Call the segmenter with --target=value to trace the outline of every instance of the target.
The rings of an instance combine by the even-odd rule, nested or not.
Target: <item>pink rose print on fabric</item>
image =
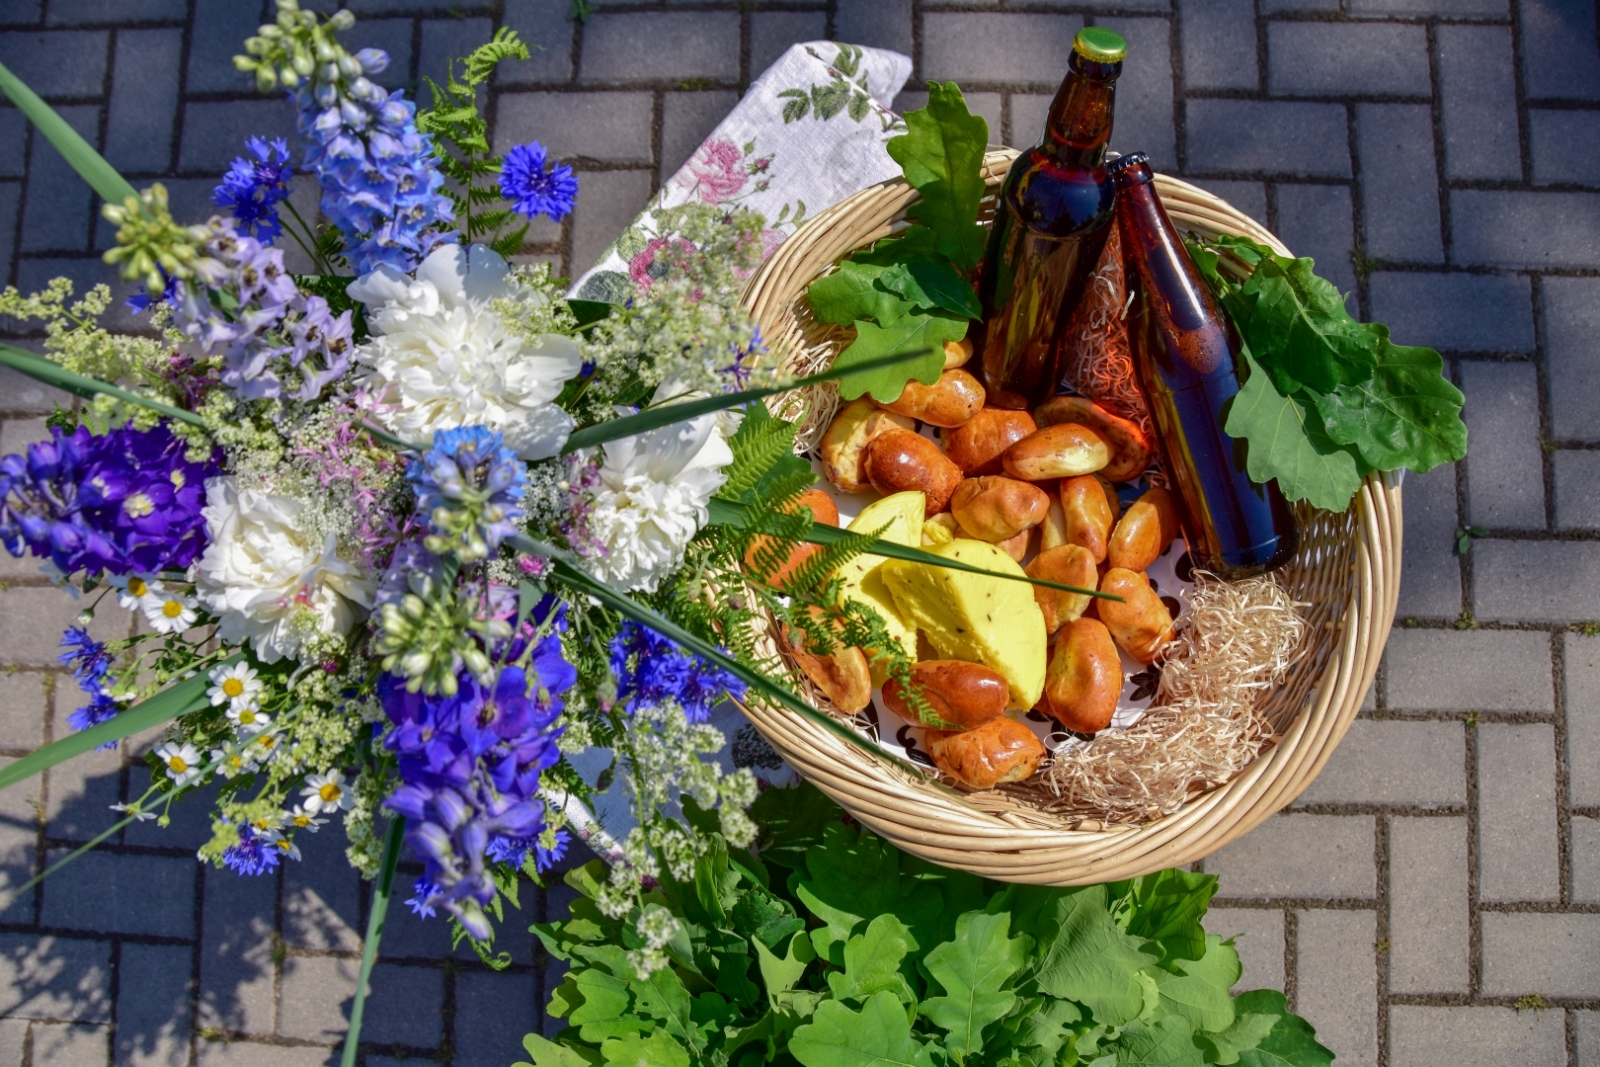
[[[705,142],[687,164],[696,179],[696,189],[701,200],[708,204],[716,204],[731,199],[743,190],[749,178],[744,166],[742,153],[737,145],[726,139],[714,138]]]
[[[645,289],[649,289],[655,281],[665,277],[669,270],[669,264],[665,258],[658,259],[659,254],[670,244],[681,254],[691,253],[696,250],[691,243],[681,238],[656,237],[648,241],[645,248],[629,261],[629,274],[635,284]]]

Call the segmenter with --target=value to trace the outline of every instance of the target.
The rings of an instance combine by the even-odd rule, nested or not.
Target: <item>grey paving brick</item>
[[[580,197],[574,212],[572,255],[573,277],[592,265],[616,239],[648,201],[653,190],[649,171],[629,171],[590,172],[582,176]]]
[[[359,959],[350,958],[292,956],[283,962],[280,1001],[280,1032],[285,1036],[313,1041],[329,1042],[341,1038],[348,1026],[347,1012],[359,971]]]
[[[369,47],[383,50],[390,58],[389,66],[372,77],[373,81],[389,90],[406,89],[408,98],[416,99],[421,107],[431,102],[431,94],[423,83],[417,80],[415,97],[410,92],[413,81],[413,20],[408,18],[361,18],[357,28],[347,39],[363,48]]]
[[[1256,221],[1266,225],[1268,217],[1265,184],[1258,182],[1238,181],[1219,179],[1194,179],[1189,182],[1218,196]]]
[[[1455,617],[1461,609],[1461,570],[1457,559],[1452,553],[1455,530],[1458,524],[1455,465],[1437,467],[1423,475],[1408,473],[1404,486],[1405,549],[1402,558],[1402,574],[1397,613],[1400,617]]]
[[[1600,820],[1585,816],[1572,816],[1570,830],[1571,845],[1572,899],[1575,904],[1600,904]]]
[[[1562,634],[1563,686],[1569,772],[1569,802],[1577,806],[1600,807],[1600,640],[1575,633]]]
[[[110,943],[106,941],[31,934],[0,934],[0,1016],[102,1023],[111,1019],[110,976]]]
[[[1422,26],[1372,23],[1273,22],[1268,23],[1268,86],[1274,94],[1303,95],[1354,95],[1387,94],[1427,97],[1430,93],[1426,32]]]
[[[27,167],[26,139],[30,126],[17,108],[0,108],[0,177],[17,178],[25,175]]]
[[[32,672],[0,673],[0,747],[26,752],[38,747],[44,740],[44,727],[47,720],[47,694],[48,676]]]
[[[576,23],[565,17],[571,5],[563,0],[506,0],[501,25],[512,27],[529,46],[530,58],[527,62],[507,62],[496,69],[495,84],[500,86],[521,85],[537,82],[567,81],[572,75],[572,48]]]
[[[417,70],[419,89],[426,84],[422,79],[428,77],[442,84],[449,74],[450,65],[454,60],[465,57],[493,35],[493,24],[490,18],[453,18],[426,19],[420,23],[420,45]],[[430,99],[424,93],[422,99]]]
[[[327,1049],[313,1046],[291,1046],[243,1041],[223,1041],[201,1040],[196,1043],[198,1067],[327,1067],[330,1057]]]
[[[1436,263],[1443,260],[1432,116],[1427,104],[1356,104],[1357,150],[1360,158],[1364,237],[1368,256],[1396,261]]]
[[[1035,6],[1048,7],[1067,7],[1122,11],[1155,12],[1168,12],[1171,8],[1171,0],[1132,0],[1128,3],[1121,0],[1090,0],[1086,5],[1078,0],[1040,0]]]
[[[1531,109],[1529,115],[1532,178],[1535,183],[1576,183],[1593,185],[1600,182],[1600,112]]]
[[[1593,6],[1582,0],[1524,0],[1519,6],[1523,71],[1527,94],[1531,98],[1600,99],[1600,55],[1595,47],[1596,15]]]
[[[1390,1062],[1397,1064],[1449,1064],[1453,1067],[1498,1067],[1510,1063],[1539,1064],[1565,1064],[1566,1060],[1563,1014],[1559,1011],[1518,1011],[1501,1007],[1477,1007],[1397,1005],[1390,1009]]]
[[[923,16],[922,41],[922,75],[929,80],[956,80],[964,85],[1033,83],[1042,89],[1057,87],[1068,69],[1072,37],[1084,22],[1077,16],[1049,14],[984,14],[930,11]]]
[[[1259,84],[1255,6],[1247,0],[1178,0],[1178,10],[1183,62],[1183,80],[1187,88],[1236,89],[1255,90]]]
[[[49,439],[51,435],[44,419],[12,419],[5,422],[0,428],[0,452],[13,453],[23,453],[29,445]]]
[[[1375,891],[1372,817],[1299,814],[1286,814],[1272,818],[1247,835],[1207,858],[1206,870],[1221,877],[1222,893],[1229,898],[1313,898],[1330,897],[1369,898]]]
[[[184,1067],[188,1061],[190,1036],[190,1003],[193,950],[187,946],[141,944],[129,941],[122,944],[120,957],[114,1062],[117,1067]]]
[[[1316,1029],[1319,1041],[1337,1051],[1341,1064],[1377,1066],[1376,916],[1372,911],[1310,910],[1298,913],[1296,1013],[1303,1015]]]
[[[291,144],[296,141],[294,108],[285,99],[265,97],[257,100],[217,102],[191,102],[185,106],[179,153],[179,168],[186,171],[199,171],[221,177],[233,160],[246,152],[245,141],[252,136],[285,137]]]
[[[1390,821],[1388,985],[1391,993],[1468,993],[1470,986],[1470,895],[1468,875],[1468,823],[1464,817],[1431,818],[1397,817]]]
[[[1461,190],[1450,193],[1454,258],[1459,263],[1539,269],[1600,267],[1600,193],[1574,192],[1507,192],[1483,190]]]
[[[109,1027],[91,1025],[35,1023],[31,1029],[33,1050],[35,1062],[60,1067],[100,1067],[107,1062]]]
[[[1186,104],[1187,166],[1191,170],[1203,173],[1257,172],[1296,177],[1346,178],[1350,176],[1346,108],[1336,104],[1304,102],[1215,99],[1193,99]]]
[[[1406,710],[1552,711],[1553,701],[1549,637],[1543,633],[1511,631],[1397,629],[1391,632],[1386,652],[1388,706]]]
[[[1592,372],[1600,355],[1600,278],[1548,278],[1543,281],[1541,298],[1546,358],[1549,382],[1551,430],[1556,439],[1600,440],[1600,427],[1591,415],[1600,403],[1600,377]]]
[[[17,783],[0,792],[0,921],[32,924],[35,917],[35,906],[38,890],[37,886],[22,894],[15,893],[16,888],[31,880],[37,872],[37,848],[40,790],[40,782],[36,779]],[[0,765],[12,763],[12,758],[3,758]]]
[[[0,593],[0,648],[6,649],[5,660],[24,666],[56,666],[60,652],[59,641],[62,632],[75,622],[77,613],[85,605],[74,600],[63,589],[15,586]],[[109,611],[101,611],[89,626],[89,632],[99,640],[127,636],[127,614],[114,608]]]
[[[663,100],[659,179],[663,183],[670,179],[700,146],[738,101],[738,93],[731,90],[666,93]]]
[[[1398,15],[1403,16],[1433,16],[1446,19],[1478,17],[1490,18],[1507,16],[1509,7],[1508,0],[1348,0],[1344,9],[1353,15],[1362,16]]]
[[[440,1047],[443,1038],[444,988],[444,971],[438,967],[379,964],[374,969],[362,1034],[364,1040],[424,1048]],[[349,985],[354,989],[353,977]]]
[[[42,8],[42,0],[14,0],[0,9],[0,25],[28,25],[37,24],[40,20]]]
[[[1576,1067],[1593,1067],[1600,1062],[1600,1011],[1588,1010],[1580,1010],[1569,1013],[1574,1020],[1576,1063]]]
[[[8,368],[0,368],[0,412],[23,414],[49,414],[58,403],[64,406],[70,406],[72,399],[68,394],[41,384]],[[16,190],[16,185],[0,186],[0,202],[4,199],[6,189]],[[0,208],[0,221],[4,220],[3,208]],[[24,341],[20,347],[30,347]]]
[[[1261,0],[1260,10],[1263,15],[1296,12],[1336,12],[1340,9],[1338,0]]]
[[[20,239],[20,251],[81,251],[87,247],[95,198],[91,189],[54,147],[44,137],[34,137],[31,143]],[[66,122],[93,144],[98,138],[99,109],[92,106],[66,106],[55,109]]]
[[[0,1062],[9,1067],[20,1067],[24,1062],[25,1045],[28,1037],[29,1023],[22,1019],[0,1019]]]
[[[47,833],[50,837],[86,841],[102,832],[120,817],[108,809],[120,799],[120,777],[121,755],[115,750],[93,750],[52,768],[48,773]],[[66,737],[72,731],[67,722],[69,714],[81,704],[81,698],[69,681],[58,690],[54,701],[53,738]],[[48,893],[52,887],[47,884],[40,892]]]
[[[1459,179],[1516,179],[1522,176],[1514,76],[1511,63],[1512,37],[1508,26],[1440,26],[1436,31],[1446,176]]]
[[[1593,487],[1600,483],[1600,453],[1586,450],[1557,450],[1552,456],[1555,485],[1555,519],[1557,529],[1566,530],[1600,528],[1600,500],[1593,491]]]
[[[1512,542],[1491,539],[1478,541],[1474,548],[1473,608],[1477,619],[1488,620],[1571,623],[1600,619],[1600,546],[1590,542]]]
[[[94,97],[102,94],[109,53],[109,34],[103,30],[58,30],[41,32],[0,32],[0,61],[41,97]]]
[[[460,1063],[505,1063],[523,1054],[522,1036],[538,1029],[540,1008],[535,995],[535,975],[525,972],[502,972],[498,974],[467,972],[457,977],[456,1053]]]
[[[1117,84],[1113,144],[1149,153],[1153,167],[1159,170],[1176,171],[1177,162],[1173,114],[1173,82],[1170,69],[1169,23],[1166,19],[1146,18],[1099,18],[1096,23],[1121,33],[1128,42],[1129,54],[1135,61],[1127,63]],[[1150,57],[1141,62],[1137,57]]]
[[[1467,513],[1470,524],[1493,528],[1544,529],[1546,525],[1537,375],[1532,364],[1465,362],[1460,369],[1462,388],[1466,398],[1463,414],[1473,446],[1467,465]]]
[[[748,75],[751,80],[755,79],[782,56],[792,44],[827,39],[825,11],[757,11],[750,18],[750,50]]]
[[[1552,901],[1560,899],[1557,827],[1554,731],[1549,725],[1488,723],[1478,726],[1479,898],[1487,902]]]
[[[275,1023],[275,991],[273,953],[273,921],[276,892],[275,879],[268,877],[242,877],[224,869],[204,868],[204,901],[199,972],[199,1023],[203,1026],[237,1032],[271,1034]]]
[[[555,157],[568,160],[580,158],[611,162],[651,162],[652,96],[648,93],[599,92],[572,94],[537,92],[529,93],[509,93],[500,97],[493,142],[497,152],[503,152],[513,145],[534,140],[542,142]]]
[[[304,862],[286,865],[283,876],[282,927],[284,942],[295,948],[358,952],[361,946],[360,877],[350,866],[334,840],[322,840],[330,835],[320,833],[300,838]]]
[[[187,3],[183,0],[119,0],[114,4],[101,0],[51,0],[46,20],[48,25],[67,25],[71,24],[171,20],[183,20],[187,15]]]
[[[1013,136],[1008,143],[1020,148],[1035,144],[1043,128],[1052,96],[1048,94],[1011,94],[1011,107]],[[971,114],[982,116],[988,125],[990,143],[1001,143],[1004,97],[1000,92],[964,92],[963,97]],[[901,114],[927,107],[928,92],[911,90],[901,92],[896,99],[896,106]]]
[[[1483,993],[1492,996],[1516,996],[1537,992],[1545,996],[1588,997],[1600,996],[1600,969],[1593,965],[1600,952],[1600,914],[1485,913],[1481,917],[1483,948]]]
[[[1233,937],[1243,968],[1240,982],[1234,987],[1234,992],[1263,988],[1284,989],[1284,914],[1274,909],[1214,908],[1206,913],[1204,924],[1207,932],[1226,938]]]
[[[129,825],[123,832],[124,842],[129,845],[195,850],[212,839],[212,816],[216,806],[218,785],[213,784],[187,794],[166,810],[170,823],[163,827],[155,820],[140,821]],[[136,799],[148,788],[150,777],[149,769],[142,761],[142,754],[136,754],[134,763],[128,768],[129,785],[127,795]]]
[[[181,65],[182,29],[121,30],[118,35],[105,149],[106,159],[125,173],[142,172],[161,173],[169,168]]]
[[[1353,221],[1351,195],[1348,186],[1334,185],[1280,183],[1277,188],[1278,235],[1297,256],[1310,256],[1317,261],[1317,273],[1331,281],[1347,298],[1346,303],[1351,309],[1355,307],[1353,296],[1356,280],[1351,255],[1353,248]]]
[[[258,6],[233,0],[196,0],[192,22],[190,54],[185,86],[187,92],[250,92],[253,88],[253,77],[235,70],[231,57],[240,51],[244,40],[254,35],[262,21],[263,12]]]
[[[1381,721],[1359,718],[1350,728],[1329,761],[1297,803],[1343,803],[1396,804],[1428,806],[1465,804],[1466,799],[1464,739],[1460,723],[1448,722]]]
[[[50,927],[184,938],[194,936],[194,859],[144,855],[115,855],[94,850],[74,860],[72,879],[45,883],[42,893],[41,923]],[[47,857],[52,863],[66,854],[64,849]]]
[[[837,0],[835,15],[835,35],[839,41],[894,50],[908,55],[913,52],[913,10],[911,0]]]
[[[1397,343],[1425,345],[1445,351],[1474,352],[1532,352],[1534,345],[1531,288],[1526,276],[1378,271],[1370,276],[1369,289],[1373,319],[1388,324]]]
[[[610,16],[601,10],[585,24],[578,80],[591,83],[617,83],[709,78],[718,81],[735,82],[739,76],[739,18],[733,12],[644,12]]]

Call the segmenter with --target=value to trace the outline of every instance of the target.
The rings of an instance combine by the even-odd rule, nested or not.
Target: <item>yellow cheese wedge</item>
[[[1003,674],[1009,685],[1012,709],[1031,709],[1042,695],[1047,667],[1048,638],[1045,622],[1028,583],[891,558],[879,570],[904,618],[923,631],[941,657],[981,663]],[[987,570],[1023,576],[1023,569],[999,548],[986,542],[959,538],[948,543],[923,546],[925,552]]]
[[[914,663],[917,657],[916,629],[903,615],[883,581],[881,568],[887,557],[874,554],[862,554],[841,565],[838,574],[844,584],[843,597],[865,604],[882,616],[889,633]],[[847,527],[853,533],[876,533],[883,540],[906,546],[920,546],[926,503],[925,493],[913,491],[890,495],[867,506]],[[874,684],[881,685],[886,676],[880,666],[874,665],[872,671]]]

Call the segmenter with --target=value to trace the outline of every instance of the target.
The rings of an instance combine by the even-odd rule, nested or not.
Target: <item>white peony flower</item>
[[[680,564],[686,544],[708,520],[707,503],[725,480],[723,469],[734,459],[714,414],[709,414],[606,444],[593,507],[587,519],[588,530],[607,550],[588,558],[588,564],[598,578],[625,590],[655,591],[661,580]]]
[[[209,478],[205,509],[209,544],[196,567],[196,593],[201,603],[219,620],[218,637],[228,643],[252,642],[258,657],[267,664],[299,655],[313,632],[334,636],[346,635],[372,605],[377,582],[338,554],[332,533],[318,540],[305,521],[306,505],[297,499],[239,487],[234,478]]]
[[[387,406],[377,416],[391,432],[411,442],[429,442],[435,431],[479,424],[504,433],[507,445],[529,461],[558,455],[574,425],[570,416],[553,403],[567,380],[579,373],[583,361],[575,339],[547,333],[536,344],[508,330],[490,302],[519,295],[505,260],[482,244],[468,250],[451,243],[436,248],[418,268],[414,280],[386,265],[350,284],[349,295],[366,303],[372,339],[357,349],[354,358],[368,369],[361,378]]]

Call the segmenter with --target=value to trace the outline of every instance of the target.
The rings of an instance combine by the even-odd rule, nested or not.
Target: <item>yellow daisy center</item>
[[[135,597],[143,597],[148,591],[148,585],[140,578],[135,577],[128,580],[127,589],[130,594]]]
[[[327,783],[319,788],[318,794],[324,802],[334,802],[338,800],[342,793],[341,789],[336,785],[332,783]]]
[[[286,840],[280,840],[275,842],[278,848],[284,852],[288,852],[292,846],[290,842]]]
[[[256,715],[254,711],[247,709],[242,709],[238,715],[238,720],[241,725],[250,725],[255,723],[256,719]]]
[[[231,677],[224,680],[221,687],[223,693],[230,698],[236,698],[242,695],[244,691],[244,683],[238,678]]]
[[[184,609],[182,604],[175,600],[170,600],[163,603],[162,610],[163,615],[170,619],[175,619],[181,616]]]
[[[167,759],[167,764],[174,773],[181,774],[185,772],[188,768],[188,764],[181,756],[173,755]]]
[[[124,510],[130,517],[139,518],[147,516],[154,511],[154,503],[148,495],[143,493],[134,493],[127,498],[124,503]]]
[[[263,748],[270,749],[275,746],[275,738],[269,735],[263,735],[257,741]]]
[[[305,815],[298,815],[293,817],[292,822],[298,828],[304,828],[310,825],[310,817]]]

